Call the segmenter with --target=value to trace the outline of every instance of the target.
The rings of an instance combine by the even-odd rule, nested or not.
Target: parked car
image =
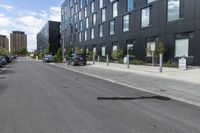
[[[12,62],[12,58],[8,55],[1,55],[4,56],[5,59],[7,63],[11,63]]]
[[[87,61],[87,59],[86,55],[82,54],[77,54],[75,53],[71,55],[72,56],[66,59],[67,60],[67,64],[70,65],[74,66],[77,65],[86,65]]]
[[[2,65],[6,65],[8,63],[5,57],[5,56],[0,55],[0,60],[2,63]]]
[[[3,56],[0,56],[0,67],[4,66],[3,65]]]
[[[44,55],[43,58],[43,62],[48,63],[53,61],[53,56],[51,55]]]

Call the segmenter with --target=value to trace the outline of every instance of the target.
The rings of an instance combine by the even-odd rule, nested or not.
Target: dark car
[[[3,56],[0,56],[0,67],[4,66],[3,65]]]
[[[53,61],[53,56],[51,55],[44,55],[43,58],[43,62],[48,63]]]
[[[8,64],[7,63],[6,58],[4,56],[0,56],[0,66]]]
[[[11,63],[12,61],[11,57],[8,55],[1,55],[4,56],[5,59],[7,63]]]
[[[86,65],[87,61],[87,59],[86,55],[82,54],[72,54],[71,57],[67,58],[67,64],[70,65],[74,66],[77,65]]]

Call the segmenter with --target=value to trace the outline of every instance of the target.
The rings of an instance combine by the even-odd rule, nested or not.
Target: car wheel
[[[83,63],[84,66],[86,66],[86,63]]]

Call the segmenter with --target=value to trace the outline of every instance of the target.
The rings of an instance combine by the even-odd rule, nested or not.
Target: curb
[[[52,63],[48,64],[50,65],[61,68],[67,70],[71,71],[85,75],[100,79],[106,81],[116,84],[128,87],[134,89],[145,92],[158,95],[170,98],[177,101],[189,104],[200,107],[200,103],[196,101],[193,101],[179,97],[172,96],[170,95],[157,92],[151,91],[138,87],[137,87],[130,85],[120,82],[106,78],[90,74],[82,72],[67,68],[67,67],[60,66],[56,64]]]

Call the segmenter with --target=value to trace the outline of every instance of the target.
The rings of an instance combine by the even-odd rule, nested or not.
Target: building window
[[[99,8],[103,8],[104,2],[104,0],[99,0]]]
[[[89,18],[87,16],[86,21],[86,28],[89,28]]]
[[[142,13],[141,16],[142,14],[141,19],[142,19],[141,22],[141,26],[142,28],[147,27],[150,25],[150,7],[142,9]]]
[[[147,0],[147,3],[150,3],[155,1],[157,0]]]
[[[127,14],[129,15],[125,15],[123,18],[123,32],[129,31],[130,30],[129,27],[129,16],[131,15]]]
[[[182,57],[183,56],[188,57],[189,45],[189,38],[185,38],[187,39],[176,39],[175,44],[175,57]]]
[[[83,21],[80,21],[79,26],[80,31],[84,30],[83,29]]]
[[[91,39],[94,39],[94,28],[91,28]]]
[[[72,0],[69,1],[70,7],[74,6],[73,5],[73,4]]]
[[[95,24],[96,26],[96,13],[94,14],[93,14],[92,18],[93,16],[93,21],[92,21],[94,26]]]
[[[79,18],[79,22],[82,18],[81,16],[81,12],[80,10],[78,14]]]
[[[82,35],[80,31],[79,33],[79,41],[80,43],[82,39]]]
[[[77,23],[77,17],[75,13],[74,18],[74,23]]]
[[[91,2],[91,13],[94,13],[94,2],[95,1]]]
[[[134,1],[136,0],[127,0],[127,10],[128,12],[134,9]]]
[[[117,50],[118,48],[119,42],[116,42],[112,43],[112,52]]]
[[[169,22],[170,21],[179,20],[180,16],[180,0],[168,0],[168,10],[167,21]]]
[[[80,10],[83,6],[83,1],[81,0],[79,0]]]
[[[106,9],[104,9],[106,8],[102,9],[102,14],[101,12],[102,17],[101,15],[102,22],[106,21]]]
[[[84,36],[85,38],[83,39],[87,40],[88,39],[87,35],[87,31],[85,31]]]
[[[73,41],[76,42],[76,34],[74,34]]]
[[[115,21],[113,20],[111,20],[109,25],[110,25],[109,29],[110,27],[110,35],[116,34],[115,33]]]
[[[135,48],[134,50],[135,44],[135,40],[128,40],[127,43],[127,55],[134,56],[135,56]]]
[[[103,37],[103,24],[102,24],[100,25],[99,26],[99,37]]]
[[[146,55],[147,57],[151,57],[152,56],[151,53],[148,52],[151,50],[151,45],[155,45],[156,42],[154,41],[148,41],[146,47]]]
[[[87,5],[89,1],[90,0],[85,0],[85,4]]]
[[[78,6],[79,5],[75,4],[75,11],[77,14],[78,10]]]
[[[113,6],[113,17],[117,17],[118,15],[118,2],[114,2],[116,3],[113,3],[112,8]]]
[[[97,51],[95,46],[94,48],[93,46],[93,52],[96,56],[96,51]]]
[[[106,50],[106,47],[104,46],[102,46],[101,51],[101,56],[105,57],[106,56],[106,52],[105,54]]]
[[[78,30],[78,24],[75,24],[75,32],[79,31]]]
[[[84,8],[85,17],[87,17],[87,7]]]

